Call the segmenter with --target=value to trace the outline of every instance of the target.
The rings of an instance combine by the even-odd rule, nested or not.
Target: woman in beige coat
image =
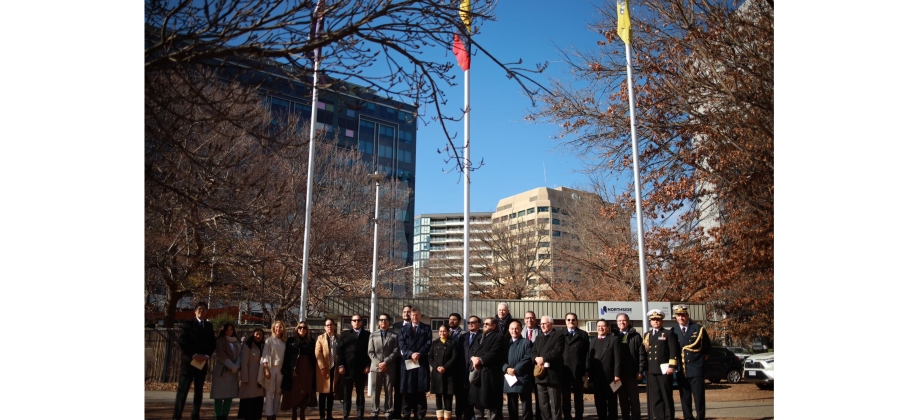
[[[216,356],[212,374],[212,385],[210,396],[214,401],[215,416],[217,420],[224,420],[228,418],[231,404],[233,399],[238,397],[239,391],[239,377],[238,373],[241,365],[241,344],[237,338],[234,326],[230,323],[225,323],[216,342]]]
[[[332,420],[332,408],[333,402],[336,398],[341,399],[341,395],[338,395],[339,375],[338,370],[335,365],[336,356],[335,352],[340,338],[336,331],[336,327],[334,321],[330,319],[326,319],[324,325],[324,334],[320,335],[316,341],[315,354],[317,363],[316,378],[316,390],[319,394],[319,406],[320,416],[319,420]]]
[[[242,347],[242,355],[240,375],[241,383],[239,395],[240,400],[239,413],[244,420],[261,420],[262,412],[264,401],[264,390],[258,382],[260,377],[264,375],[261,360],[264,341],[264,331],[260,328],[256,328]]]

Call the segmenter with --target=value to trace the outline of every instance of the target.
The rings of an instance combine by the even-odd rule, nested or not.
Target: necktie
[[[413,325],[412,330],[413,331],[413,335],[415,334],[417,330],[417,326],[415,325]]]
[[[473,341],[476,334],[477,333],[471,333],[470,336],[468,345],[471,345]]]
[[[655,336],[657,336],[657,329],[653,329],[652,331],[652,335]]]
[[[386,331],[381,331],[381,335],[383,340],[385,341],[386,337]]]
[[[682,334],[686,334],[686,327],[682,327]]]
[[[598,336],[599,340],[603,340],[604,338],[604,336],[599,336],[599,338]]]
[[[528,340],[532,341],[532,336],[533,330],[531,329],[532,330],[528,330]]]

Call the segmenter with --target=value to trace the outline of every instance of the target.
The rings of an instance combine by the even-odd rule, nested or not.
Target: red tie
[[[532,334],[533,330],[531,329],[529,330],[528,331],[528,340],[531,340],[532,342]]]
[[[417,328],[414,324],[413,326],[413,336],[416,332],[416,328]]]

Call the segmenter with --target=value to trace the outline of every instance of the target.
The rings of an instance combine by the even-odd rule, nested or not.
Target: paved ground
[[[774,419],[774,392],[758,390],[753,384],[724,384],[708,384],[706,389],[707,407],[707,419],[730,420],[753,419]],[[145,391],[145,419],[171,419],[175,391]],[[214,419],[213,410],[213,400],[209,400],[209,395],[206,391],[200,417],[204,420]],[[585,405],[585,420],[596,419],[596,411],[593,401],[593,396],[587,395]],[[184,414],[185,419],[190,418],[193,391],[190,391]],[[675,390],[674,394],[677,419],[683,419],[678,394]],[[643,419],[647,419],[645,396],[640,387],[640,396]],[[429,420],[434,420],[434,398],[429,396]],[[336,403],[333,416],[337,419],[342,419],[341,404]],[[230,419],[236,419],[238,400],[233,401]],[[318,420],[318,411],[314,410],[307,413],[307,419]],[[287,419],[290,415],[290,411],[279,413],[278,419]],[[368,408],[372,403],[367,397]],[[504,412],[505,420],[508,412]]]

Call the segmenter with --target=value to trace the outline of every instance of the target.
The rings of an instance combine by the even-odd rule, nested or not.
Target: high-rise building
[[[413,262],[413,296],[420,297],[435,295],[454,295],[458,292],[462,292],[464,250],[464,213],[441,213],[439,214],[419,214],[414,221]],[[491,254],[480,238],[491,229],[491,212],[470,212],[470,256],[471,262],[470,283],[481,281],[481,269],[485,263],[483,258],[490,258]]]

